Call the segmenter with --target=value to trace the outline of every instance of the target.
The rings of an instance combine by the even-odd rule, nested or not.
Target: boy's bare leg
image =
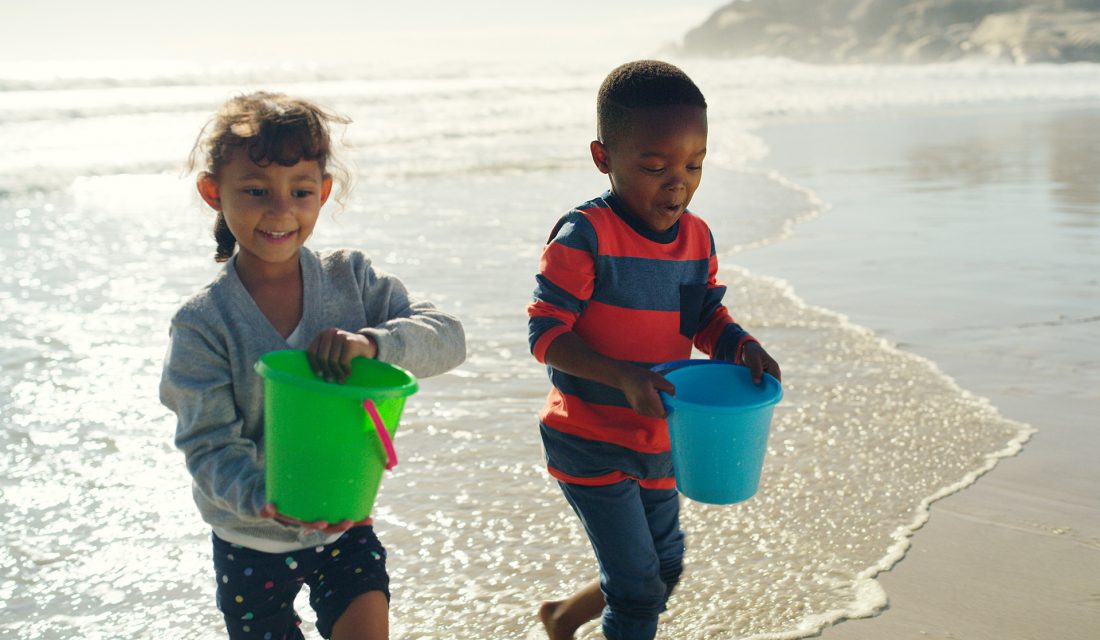
[[[600,589],[599,581],[595,580],[583,587],[567,599],[543,602],[538,612],[550,640],[572,640],[577,629],[583,624],[600,616],[605,605],[604,597]]]

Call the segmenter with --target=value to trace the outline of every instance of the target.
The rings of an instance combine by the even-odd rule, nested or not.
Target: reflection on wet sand
[[[958,190],[996,184],[1030,184],[1047,180],[1056,211],[1073,215],[1063,223],[1072,226],[1094,226],[1100,223],[1100,182],[1096,173],[1100,164],[1100,113],[1093,110],[1051,112],[1036,122],[1019,120],[1010,125],[1016,130],[1006,133],[1004,122],[979,121],[971,131],[947,143],[915,144],[907,154],[906,176],[918,190]]]

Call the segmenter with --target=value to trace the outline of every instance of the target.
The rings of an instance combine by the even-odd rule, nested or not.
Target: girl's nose
[[[292,208],[292,199],[285,195],[276,195],[271,198],[270,214],[279,215],[289,213]]]

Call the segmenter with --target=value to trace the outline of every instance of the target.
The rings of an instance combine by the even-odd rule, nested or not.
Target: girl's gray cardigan
[[[280,543],[314,544],[316,536],[257,515],[266,502],[263,457],[263,406],[262,381],[253,366],[264,353],[290,347],[255,304],[236,273],[234,257],[212,283],[188,300],[172,319],[169,348],[160,385],[160,401],[178,416],[175,445],[183,451],[193,482],[193,495],[203,519],[217,529]],[[374,270],[368,257],[359,252],[346,250],[318,253],[304,248],[299,252],[303,283],[303,314],[298,328],[308,341],[326,328],[334,327],[369,335],[378,346],[378,359],[406,368],[419,378],[439,374],[458,366],[465,358],[464,328],[456,318],[438,310],[429,302],[410,299],[405,287],[396,277]]]

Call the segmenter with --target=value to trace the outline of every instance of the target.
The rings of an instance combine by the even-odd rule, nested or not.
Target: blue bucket
[[[702,359],[671,362],[652,367],[676,387],[676,396],[660,393],[667,411],[672,455],[677,485],[680,492],[696,501],[713,504],[730,504],[747,500],[757,492],[774,405],[782,398],[782,386],[772,375],[764,374],[761,384],[755,384],[747,367],[723,361]]]

